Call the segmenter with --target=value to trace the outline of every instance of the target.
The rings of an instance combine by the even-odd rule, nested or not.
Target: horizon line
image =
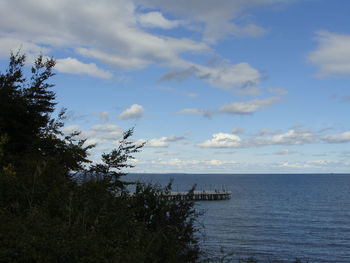
[[[280,173],[199,173],[193,172],[195,173],[179,172],[166,172],[162,173],[154,172],[131,172],[127,174],[138,174],[153,175],[151,174],[158,175],[169,175],[173,174],[178,175],[223,175],[350,175],[350,172],[346,173],[331,173],[333,172],[327,173]]]

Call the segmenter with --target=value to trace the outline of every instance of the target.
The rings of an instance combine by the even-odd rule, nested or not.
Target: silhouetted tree
[[[133,131],[132,129],[125,132],[118,147],[109,153],[103,154],[100,164],[92,164],[88,157],[88,151],[94,146],[86,146],[85,140],[78,139],[79,131],[65,136],[61,130],[64,124],[65,110],[58,113],[56,119],[52,117],[55,112],[55,93],[50,89],[54,86],[48,82],[53,75],[55,61],[39,56],[31,70],[30,77],[26,77],[24,73],[25,56],[19,53],[11,54],[9,65],[5,72],[0,73],[0,262],[198,262],[200,251],[195,233],[195,222],[197,215],[191,202],[167,200],[164,196],[170,189],[149,185],[137,184],[136,192],[131,194],[122,178],[126,175],[124,169],[132,166],[127,162],[143,147],[130,141]]]

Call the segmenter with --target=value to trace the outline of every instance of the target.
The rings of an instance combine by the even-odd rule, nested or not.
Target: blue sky
[[[135,127],[134,139],[136,143],[146,142],[145,148],[136,156],[134,172],[241,173],[305,173],[350,172],[350,125],[348,119],[350,100],[350,35],[349,18],[350,2],[342,0],[186,0],[92,0],[10,1],[0,0],[0,56],[2,68],[6,65],[10,50],[20,49],[27,54],[29,64],[40,53],[57,60],[54,90],[57,94],[58,107],[65,107],[69,109],[65,132],[80,130],[89,143],[96,143],[97,147],[91,152],[91,158],[98,163],[100,154],[117,146],[122,132],[131,127]]]

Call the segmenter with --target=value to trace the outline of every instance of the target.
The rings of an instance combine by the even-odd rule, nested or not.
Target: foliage
[[[164,198],[170,187],[163,189],[157,186],[137,184],[135,193],[131,194],[122,178],[125,174],[124,169],[132,166],[127,162],[143,147],[130,141],[133,129],[126,131],[117,149],[102,155],[102,164],[91,164],[88,158],[88,152],[93,146],[85,146],[85,140],[78,139],[78,131],[65,136],[61,130],[64,124],[65,109],[61,111],[55,120],[52,116],[55,112],[55,93],[50,89],[54,86],[48,82],[53,75],[55,61],[39,56],[31,70],[30,78],[26,78],[24,71],[25,55],[11,54],[8,68],[4,73],[0,73],[0,262],[197,262],[200,252],[195,234],[197,230],[194,225],[197,215],[191,201],[171,201]]]

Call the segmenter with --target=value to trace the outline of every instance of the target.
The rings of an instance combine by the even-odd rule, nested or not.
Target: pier
[[[231,197],[231,193],[230,191],[222,190],[206,191],[202,190],[204,191],[200,191],[186,192],[171,192],[164,197],[168,199],[169,200],[184,200],[203,201],[212,201],[225,200],[229,200]]]

